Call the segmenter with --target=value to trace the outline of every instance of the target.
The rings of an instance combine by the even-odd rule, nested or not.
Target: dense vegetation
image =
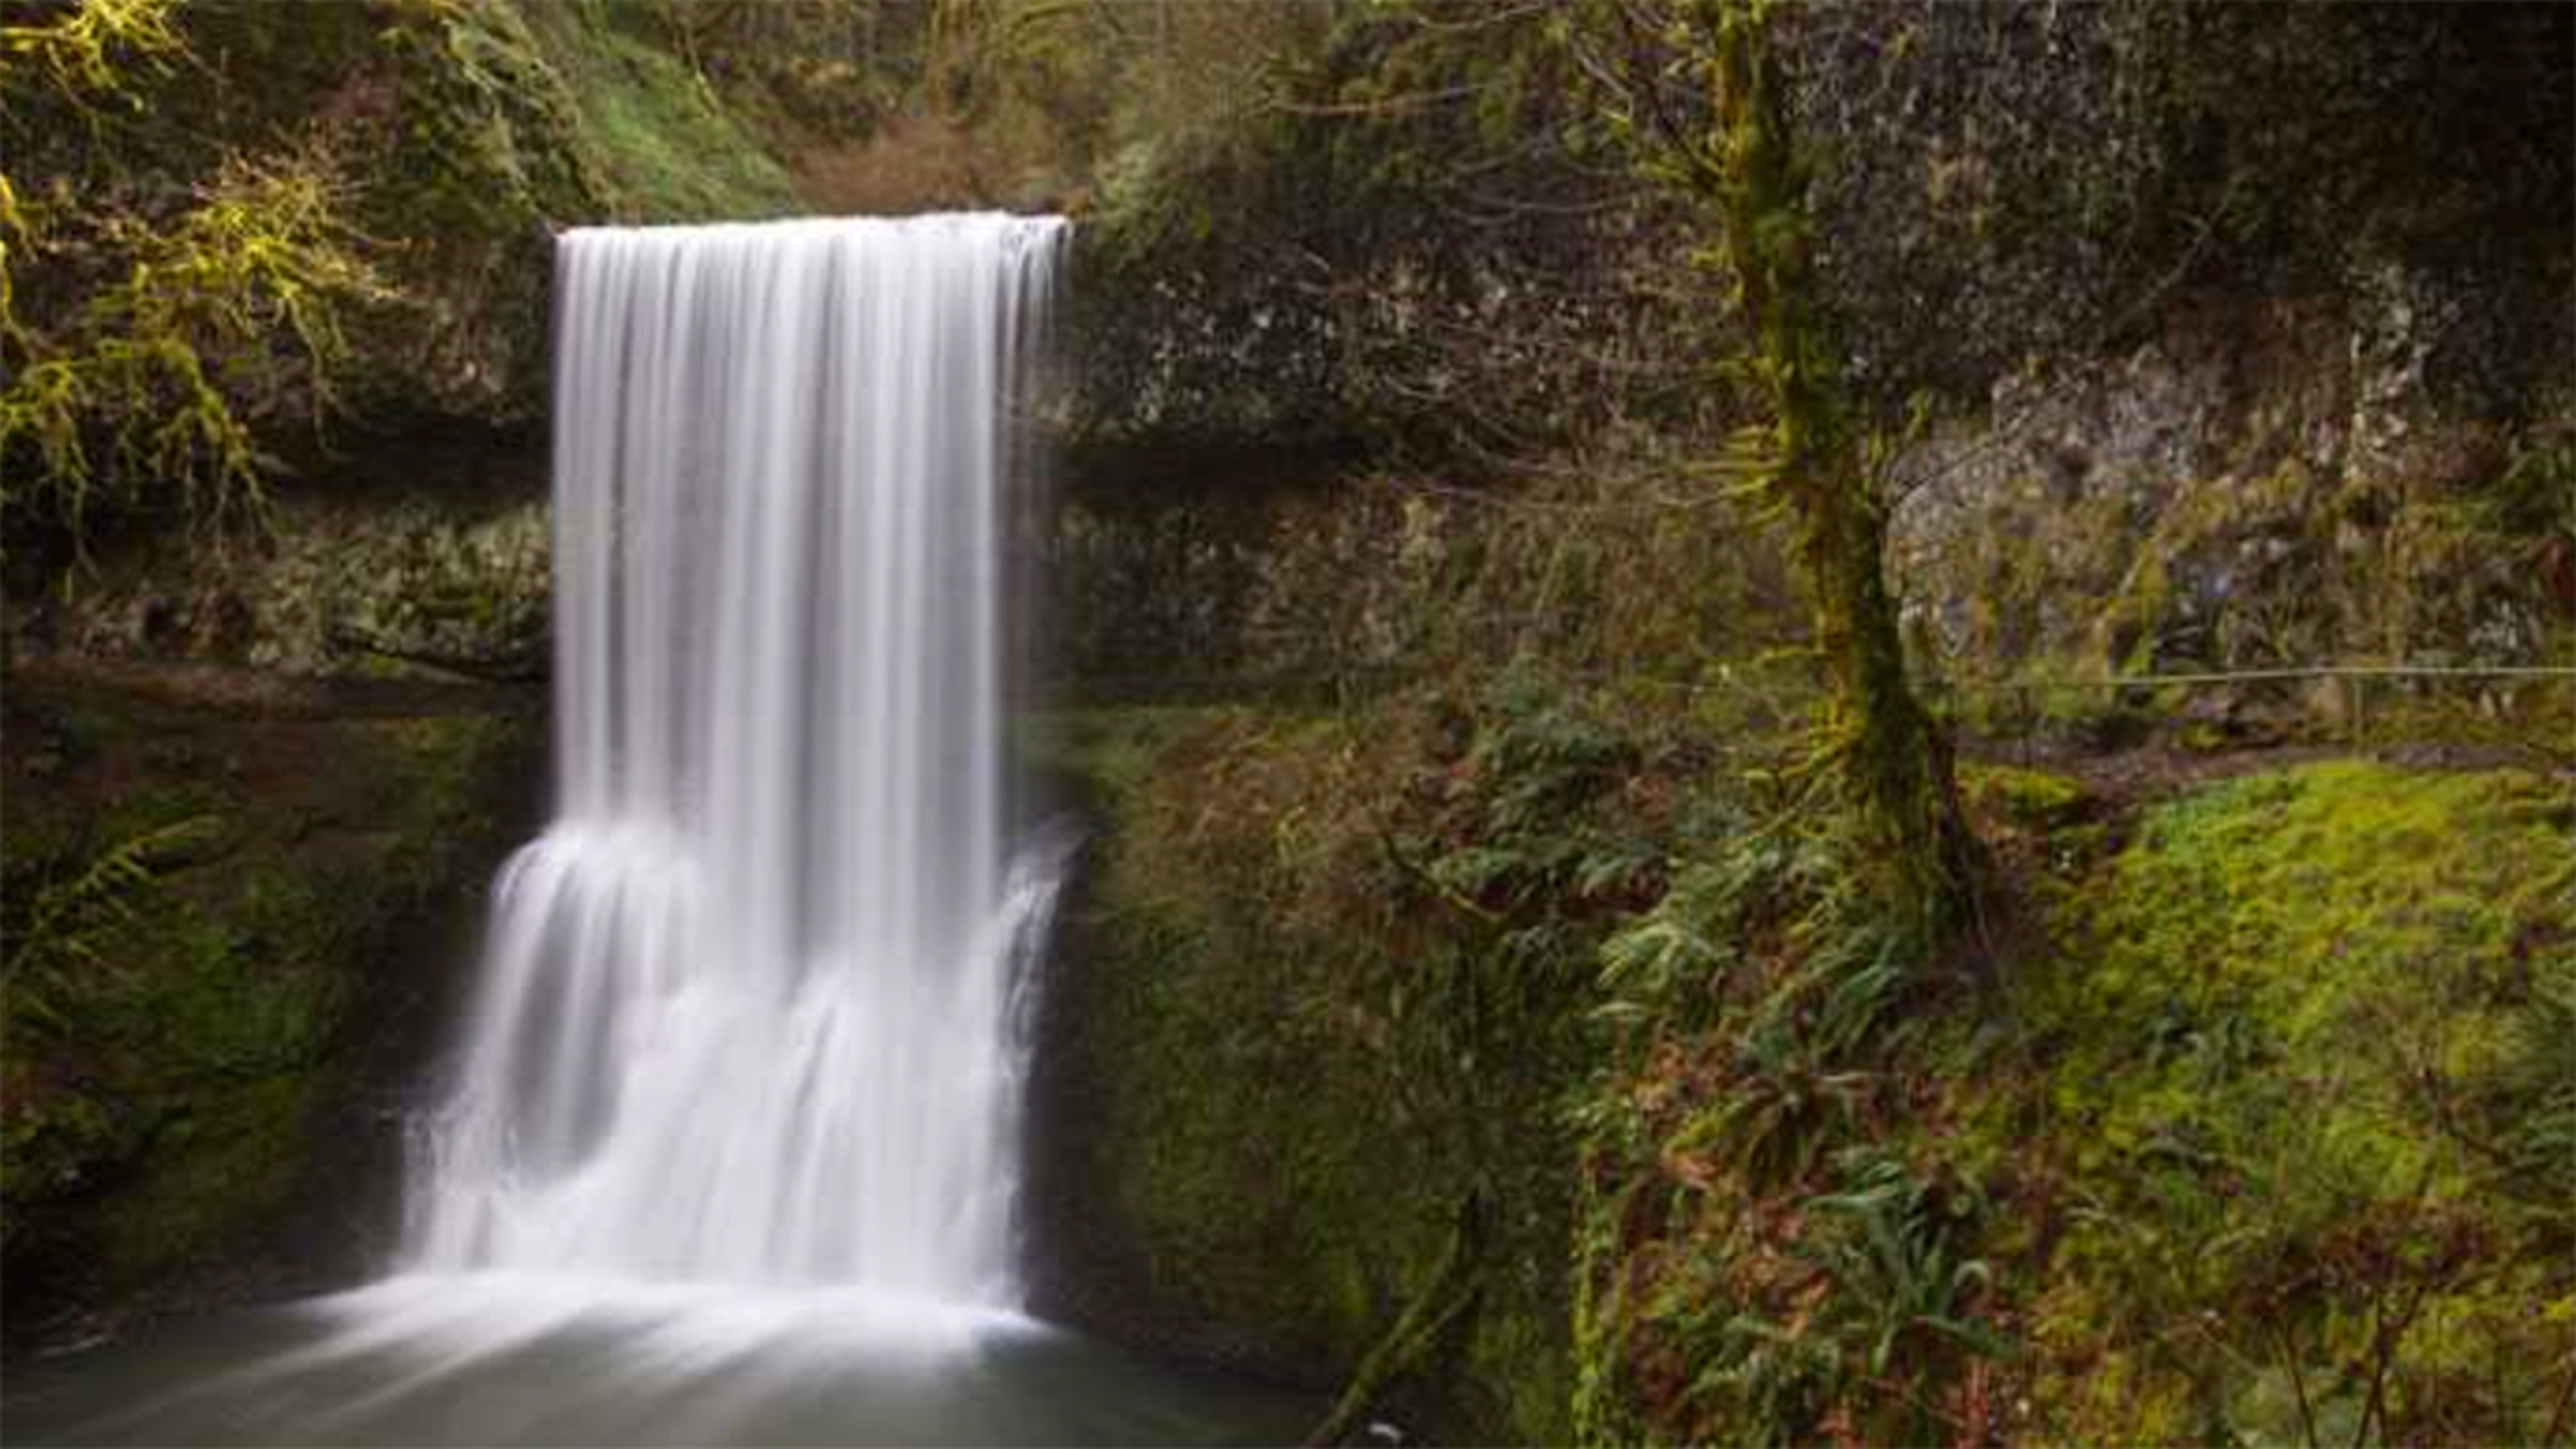
[[[1074,213],[1059,486],[1040,529],[1056,646],[1017,734],[1025,764],[1098,827],[1045,1013],[1033,1206],[1046,1307],[1134,1341],[1342,1390],[1330,1436],[1368,1410],[1451,1437],[1598,1442],[2566,1442],[2576,1431],[2576,755],[2576,145],[2576,20],[2553,6],[1799,6],[1730,0],[788,4],[430,0],[320,8],[92,0],[0,10],[0,522],[9,576],[6,1241],[11,1277],[86,1311],[201,1299],[317,1170],[310,1146],[383,1043],[388,945],[486,865],[527,699],[481,691],[542,668],[545,230],[568,223],[1001,204]],[[336,764],[312,779],[273,758],[279,675]]]

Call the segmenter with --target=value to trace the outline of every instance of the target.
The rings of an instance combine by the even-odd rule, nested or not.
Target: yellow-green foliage
[[[79,108],[106,97],[132,102],[129,66],[154,67],[184,47],[170,21],[174,0],[92,0],[33,25],[0,25],[0,97],[22,102],[41,91]],[[19,184],[0,171],[0,359],[31,342],[15,311],[16,273],[25,266],[40,243],[28,202],[21,199]]]
[[[178,502],[189,516],[219,522],[237,505],[256,507],[271,461],[260,449],[254,427],[278,416],[320,417],[329,408],[332,367],[347,353],[342,313],[391,297],[345,218],[346,191],[327,152],[311,146],[258,159],[228,155],[175,214],[144,214],[97,196],[75,195],[61,179],[42,189],[0,178],[0,511],[58,519],[77,537],[91,505]],[[45,24],[0,28],[0,94],[67,107],[75,117],[105,99],[141,106],[140,76],[188,56],[167,0],[84,0]],[[20,287],[30,268],[54,256],[73,277],[97,278],[40,322],[19,311]]]
[[[172,489],[189,517],[220,523],[234,506],[258,507],[269,462],[253,433],[252,420],[293,411],[317,417],[329,407],[333,371],[348,355],[341,314],[391,297],[344,218],[345,189],[322,154],[309,153],[261,163],[234,158],[175,220],[155,225],[130,217],[107,216],[87,241],[126,259],[122,277],[92,294],[55,336],[19,338],[25,355],[0,403],[0,458],[17,449],[37,466],[10,470],[0,507],[43,510],[79,528],[94,501],[133,505]]]
[[[2057,1434],[2128,1441],[2219,1435],[2403,1442],[2519,1441],[2539,1434],[2571,1368],[2563,1354],[2576,1311],[2568,1134],[2576,1119],[2576,1059],[2533,1049],[2576,980],[2569,921],[2576,815],[2564,787],[2514,774],[2416,774],[2359,763],[2316,766],[2216,787],[2149,815],[2138,839],[2067,907],[2067,955],[2027,999],[2046,1074],[1985,1103],[2003,1137],[2045,1144],[2046,1167],[2024,1163],[2064,1233],[2029,1269],[2040,1400]]]
[[[168,512],[206,523],[258,504],[296,430],[327,417],[340,391],[384,412],[507,418],[532,410],[542,374],[549,227],[582,221],[776,215],[795,205],[784,171],[731,116],[706,79],[659,47],[633,8],[602,3],[526,5],[507,0],[406,0],[371,10],[87,0],[0,30],[0,130],[11,153],[0,196],[0,487],[14,528],[81,536],[95,508]]]
[[[138,62],[152,66],[185,48],[172,22],[177,0],[78,0],[39,24],[0,26],[0,61],[12,75],[7,89],[16,89],[16,75],[30,75],[68,97],[85,100],[127,96],[129,68]]]

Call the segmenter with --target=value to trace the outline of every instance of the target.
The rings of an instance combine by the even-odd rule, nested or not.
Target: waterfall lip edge
[[[768,218],[746,218],[628,224],[592,221],[552,229],[558,243],[579,238],[646,235],[679,238],[695,235],[711,237],[800,230],[804,231],[914,229],[926,230],[970,223],[1015,223],[1069,232],[1076,224],[1071,214],[1060,212],[1020,212],[997,208],[982,208],[895,213],[802,214]]]

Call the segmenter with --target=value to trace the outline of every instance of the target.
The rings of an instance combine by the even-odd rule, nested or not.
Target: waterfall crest
[[[1013,1017],[1017,970],[1054,899],[1051,864],[1005,862],[1000,725],[1004,531],[1017,408],[1049,292],[1062,221],[967,213],[923,218],[571,231],[558,242],[554,463],[556,818],[500,875],[479,996],[450,1102],[429,1131],[408,1251],[415,1271],[492,1269],[760,1287],[855,1286],[966,1304],[1017,1306],[1009,1237],[1022,1057]]]

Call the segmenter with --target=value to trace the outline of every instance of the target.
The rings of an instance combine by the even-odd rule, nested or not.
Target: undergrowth
[[[2571,1061],[2570,802],[2563,789],[2517,773],[2423,774],[2351,762],[2249,777],[2149,810],[2122,846],[2080,786],[2028,770],[1971,772],[1969,793],[2021,887],[2027,924],[1987,988],[1947,978],[1855,885],[1845,840],[1747,783],[1708,788],[1660,900],[1607,938],[1599,956],[1607,1064],[1566,1101],[1584,1155],[1575,1251],[1576,1426],[1590,1442],[1989,1442],[2001,1439],[2318,1443],[2537,1442],[2565,1432],[2576,1296],[2569,1205],[2576,1176],[2576,1061]]]
[[[1297,1226],[1257,1278],[1340,1281],[1341,1361],[1386,1365],[1367,1334],[1451,1321],[1422,1302],[1452,1205],[1473,1200],[1495,1220],[1472,1257],[1481,1294],[1440,1344],[1412,1344],[1383,1401],[1507,1404],[1475,1425],[1585,1442],[2530,1442],[2562,1436],[2576,1314],[2576,1064],[2568,794],[2541,776],[2337,762],[2259,773],[2140,806],[2043,769],[1971,766],[1961,783],[2013,894],[1977,971],[1892,919],[1789,735],[1736,736],[1711,749],[1703,708],[1661,709],[1522,663],[1469,690],[1420,687],[1337,716],[1227,710],[1085,726],[1117,787],[1100,910],[1149,941],[1158,1012],[1204,998],[1230,1079],[1209,1102],[1202,1073],[1117,1117],[1109,1178],[1132,1186],[1188,1168],[1191,1227],[1150,1226],[1143,1239],[1162,1265],[1262,1249],[1209,1231],[1279,1186]],[[1324,1170],[1363,1140],[1386,1149],[1363,1171]],[[1258,1161],[1293,1140],[1300,1171],[1277,1179]],[[1257,1153],[1222,1122],[1278,1123]]]
[[[1584,1148],[1584,1201],[1576,1239],[1577,1424],[1587,1442],[1811,1442],[1823,1437],[1897,1443],[1948,1439],[1986,1412],[1971,1369],[2006,1346],[1990,1315],[1994,1270],[1976,1251],[1986,1194],[1903,1133],[1920,1088],[1908,1071],[1919,1038],[1927,959],[1921,937],[1894,926],[1851,862],[1848,840],[1741,804],[1719,808],[1662,899],[1603,946],[1599,1016],[1613,1039],[1608,1065],[1567,1103]]]
[[[2044,1355],[2035,1393],[2059,1426],[2080,1437],[2232,1437],[2294,1442],[2538,1442],[2563,1429],[2576,1301],[2570,1214],[2576,1063],[2565,1051],[2566,997],[2576,973],[2569,922],[2571,805],[2563,789],[2519,774],[2415,775],[2348,762],[2235,781],[2151,812],[2140,835],[2060,917],[2062,953],[2017,998],[2028,1017],[2022,1080],[1975,1103],[1976,1135],[2030,1144],[2013,1154],[2042,1229],[2031,1245],[2029,1330]]]

